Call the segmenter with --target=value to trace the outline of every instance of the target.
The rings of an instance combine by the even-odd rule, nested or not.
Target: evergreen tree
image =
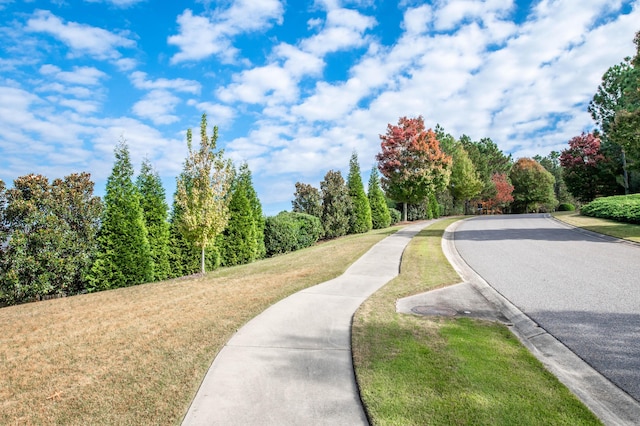
[[[353,234],[367,232],[372,229],[372,216],[369,201],[365,193],[360,171],[360,167],[358,162],[357,153],[353,151],[350,161],[350,170],[347,179],[348,194],[351,200],[351,204],[352,208],[350,213],[349,222],[349,232]]]
[[[266,251],[264,239],[265,219],[260,201],[253,185],[252,176],[251,172],[247,163],[245,162],[240,167],[238,178],[241,185],[244,186],[247,197],[256,227],[256,237],[258,250],[256,260],[266,256]]]
[[[329,239],[345,235],[347,234],[349,227],[349,218],[348,214],[351,208],[348,192],[345,182],[340,172],[331,170],[326,174],[324,180],[320,183],[323,201],[323,212],[321,220],[325,231],[325,237]]]
[[[450,191],[457,203],[464,202],[464,214],[469,214],[468,208],[469,200],[479,195],[483,188],[483,183],[480,179],[474,165],[462,144],[457,144],[452,153],[453,160],[452,169],[450,180]]]
[[[216,151],[216,146],[218,135],[218,129],[215,125],[211,138],[206,135],[207,127],[206,114],[202,114],[200,131],[201,141],[199,149],[193,150],[191,129],[187,130],[188,157],[185,161],[183,171],[178,179],[175,200],[181,211],[177,224],[182,234],[191,242],[200,249],[200,273],[206,273],[206,250],[214,245],[218,235],[225,229],[229,218],[230,187],[233,179],[233,168],[230,160],[224,160],[224,152],[220,150]]]
[[[229,221],[219,240],[222,259],[222,264],[226,266],[230,266],[252,262],[258,257],[259,251],[258,225],[256,220],[254,211],[249,200],[248,187],[251,183],[247,179],[248,167],[245,162],[239,174],[236,174],[231,191],[231,198],[229,206]],[[241,177],[243,173],[245,177]]]
[[[145,159],[142,164],[141,171],[136,181],[136,185],[140,195],[140,200],[148,235],[151,256],[154,266],[153,280],[158,281],[166,279],[170,276],[169,253],[169,224],[167,220],[168,208],[164,189],[158,173],[154,171],[148,159]]]
[[[382,190],[380,187],[380,179],[377,168],[378,167],[373,166],[368,184],[368,197],[371,210],[372,224],[374,229],[381,229],[390,226],[391,222],[391,216]]]
[[[319,190],[311,185],[299,182],[296,182],[295,186],[296,190],[294,194],[294,199],[292,202],[292,212],[304,213],[321,218],[322,216],[322,198]]]
[[[101,222],[101,228],[98,235],[98,249],[96,259],[91,269],[90,290],[102,290],[133,285],[151,281],[153,277],[153,264],[139,194],[132,179],[134,172],[130,161],[128,147],[123,139],[117,145],[115,151],[116,160],[112,172],[107,181],[103,212]]]

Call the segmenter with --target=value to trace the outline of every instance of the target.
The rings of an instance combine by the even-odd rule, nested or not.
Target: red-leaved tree
[[[495,195],[488,200],[489,208],[503,208],[514,200],[512,193],[515,187],[510,182],[506,173],[493,173],[491,180],[495,189]]]
[[[396,125],[388,124],[386,135],[380,135],[381,143],[381,152],[377,154],[378,167],[382,175],[382,185],[388,197],[403,204],[403,220],[406,221],[407,203],[417,203],[422,201],[430,194],[443,189],[447,186],[451,172],[451,157],[447,155],[440,149],[440,145],[435,133],[432,129],[425,130],[424,119],[420,116],[416,118],[401,117]]]
[[[579,136],[576,136],[569,141],[569,148],[562,151],[560,158],[560,163],[564,171],[563,176],[568,189],[574,197],[584,202],[592,201],[597,195],[605,195],[612,184],[615,184],[615,179],[610,170],[609,162],[601,150],[601,140],[591,133],[583,133]]]

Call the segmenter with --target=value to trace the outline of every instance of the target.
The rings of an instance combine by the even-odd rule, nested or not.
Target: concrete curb
[[[637,425],[640,418],[640,404],[590,366],[532,320],[492,287],[467,264],[459,254],[455,246],[455,232],[461,221],[452,224],[446,229],[442,239],[442,249],[448,260],[464,281],[470,283],[489,301],[499,308],[506,318],[512,323],[511,330],[528,349],[604,423],[608,425]]]

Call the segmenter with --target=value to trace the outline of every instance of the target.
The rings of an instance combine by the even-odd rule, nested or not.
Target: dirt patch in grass
[[[391,228],[323,243],[301,251],[237,267],[222,269],[208,274],[98,293],[4,308],[0,309],[0,424],[176,424],[181,421],[213,358],[236,330],[273,303],[299,290],[338,276],[373,245],[398,229]]]

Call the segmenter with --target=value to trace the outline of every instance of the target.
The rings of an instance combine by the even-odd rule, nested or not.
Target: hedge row
[[[298,250],[312,245],[322,238],[324,234],[323,226],[319,218],[305,213],[291,212],[283,211],[277,215],[266,218],[264,234],[264,238],[267,256],[273,256],[278,254],[282,254]]]
[[[611,219],[627,223],[640,224],[640,194],[633,194],[634,195],[604,197],[599,198],[581,208],[581,214],[588,216],[594,217]]]

